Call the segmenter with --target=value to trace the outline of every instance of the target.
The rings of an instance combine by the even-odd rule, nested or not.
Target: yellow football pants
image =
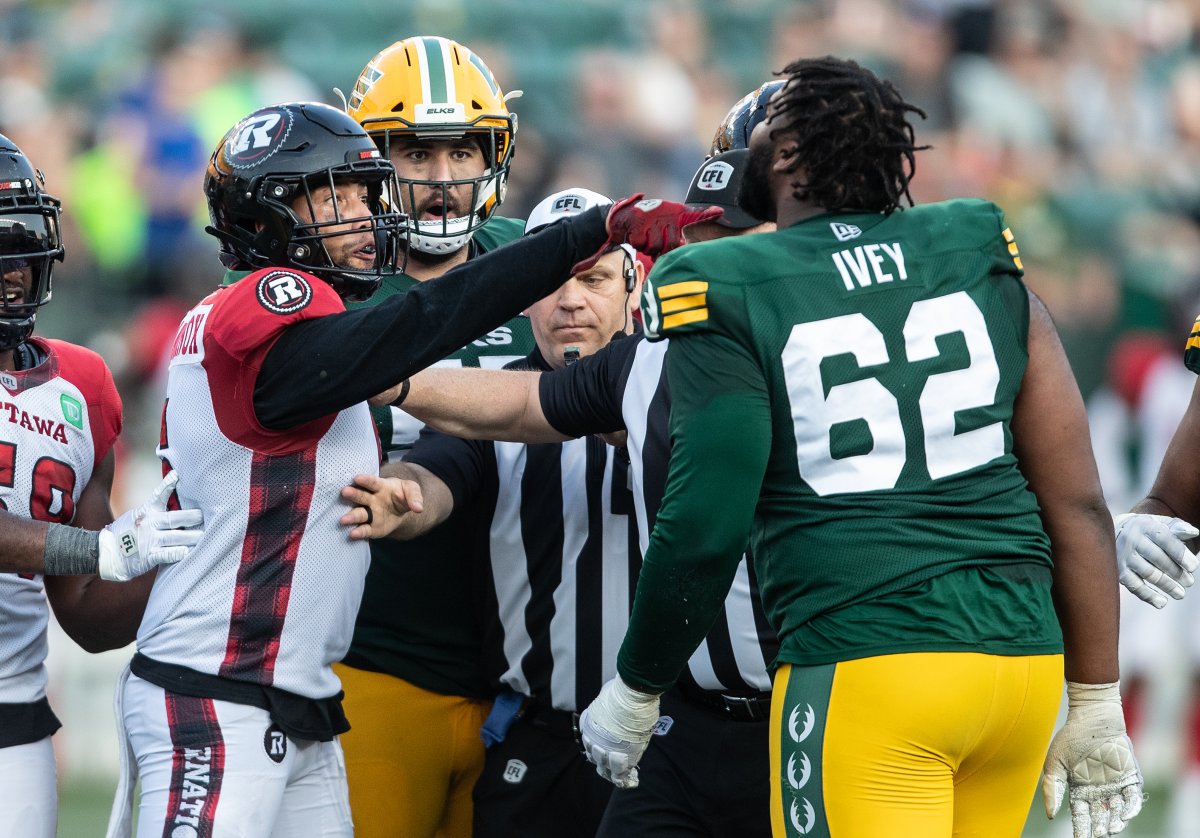
[[[882,835],[910,838],[1016,838],[1022,832],[1060,706],[1063,687],[1063,656],[999,656],[969,653],[914,653],[874,657],[820,666],[780,666],[774,681],[770,734],[772,831],[775,838],[875,838]]]
[[[472,790],[483,768],[484,748],[479,731],[490,710],[491,702],[430,692],[396,677],[335,664],[345,692],[344,709],[353,729],[340,737],[345,756],[353,823],[357,838],[470,838],[472,831]]]

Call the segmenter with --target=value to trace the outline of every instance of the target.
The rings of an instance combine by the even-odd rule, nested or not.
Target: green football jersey
[[[416,539],[404,542],[385,539],[371,542],[372,560],[346,664],[388,673],[435,692],[483,698],[493,694],[480,669],[481,632],[470,560],[480,534],[486,539],[487,523],[477,519],[472,508],[455,509],[445,523]],[[471,342],[438,364],[445,365],[498,368],[531,352],[535,345],[528,318],[520,316]],[[422,424],[396,408],[371,408],[386,456],[399,459],[418,437]],[[522,236],[523,220],[494,217],[475,233],[473,241],[483,253]],[[365,305],[371,305],[412,288],[418,281],[406,275],[386,278],[384,285]]]
[[[645,563],[667,599],[709,602],[714,594],[698,589],[689,572],[699,567],[722,584],[730,562],[750,540],[767,612],[781,638],[780,662],[812,664],[906,651],[977,651],[1001,654],[1060,653],[1062,640],[1050,597],[1051,550],[1036,503],[1013,454],[1011,419],[1027,362],[1028,299],[1015,243],[998,207],[985,201],[956,199],[891,214],[823,214],[777,232],[728,238],[684,247],[659,259],[643,294],[643,321],[650,338],[670,337],[666,366],[672,397],[672,460],[666,495]],[[651,686],[670,674],[644,665],[662,646],[662,632],[694,633],[676,606],[665,606],[652,626],[632,628],[621,658],[636,680]],[[637,595],[657,600],[644,568]]]

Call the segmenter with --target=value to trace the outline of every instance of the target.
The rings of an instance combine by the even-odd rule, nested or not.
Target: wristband
[[[46,533],[43,557],[43,575],[56,576],[87,575],[98,572],[99,552],[99,532],[54,523],[50,523]]]
[[[410,388],[410,379],[406,378],[401,384],[401,388],[399,396],[391,402],[388,405],[394,407],[400,407],[408,395]]]

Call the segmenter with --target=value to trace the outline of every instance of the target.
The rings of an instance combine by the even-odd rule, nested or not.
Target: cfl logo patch
[[[506,782],[513,784],[517,784],[521,783],[528,769],[526,764],[521,760],[513,758],[509,760],[505,767],[502,777]]]
[[[731,165],[723,161],[717,161],[708,165],[701,173],[696,184],[697,188],[708,191],[719,191],[724,189],[729,185],[734,170]]]
[[[301,310],[312,301],[313,293],[310,283],[302,276],[294,272],[278,270],[265,274],[258,282],[256,289],[257,299],[264,308],[276,314],[288,314]]]
[[[138,551],[136,539],[133,532],[128,531],[121,534],[118,540],[119,544],[119,548],[123,557],[127,558],[137,553]]]
[[[584,208],[584,204],[582,198],[576,195],[564,195],[555,200],[552,206],[552,212],[581,212]]]

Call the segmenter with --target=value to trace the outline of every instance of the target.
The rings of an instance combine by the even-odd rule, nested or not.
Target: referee
[[[751,563],[743,558],[721,614],[671,690],[664,694],[654,743],[639,762],[641,781],[638,788],[614,791],[597,835],[607,838],[669,834],[734,838],[770,836],[768,756],[771,677],[767,669],[779,647],[761,606]],[[462,435],[538,441],[625,430],[641,550],[646,546],[662,501],[668,466],[670,397],[662,374],[667,342],[649,343],[639,336],[614,342],[569,368],[546,375],[431,369],[413,378],[404,409],[435,427]],[[723,207],[725,218],[686,229],[689,239],[753,233],[772,229],[737,209],[735,198],[746,161],[745,149],[726,152],[706,161],[695,174],[685,202]],[[366,492],[350,498],[366,503]]]
[[[408,539],[438,524],[454,510],[473,509],[477,562],[472,569],[472,583],[483,578],[484,670],[501,692],[482,733],[487,747],[483,771],[474,790],[474,836],[593,836],[613,789],[580,758],[573,736],[573,712],[587,705],[615,672],[616,652],[625,633],[640,561],[626,453],[595,437],[539,445],[467,441],[425,429],[404,461],[388,470],[421,483],[426,509],[393,535]],[[545,371],[562,368],[631,330],[643,268],[628,245],[614,250],[527,310],[537,349],[508,368]],[[586,189],[569,189],[547,197],[531,212],[526,232],[610,201]]]

